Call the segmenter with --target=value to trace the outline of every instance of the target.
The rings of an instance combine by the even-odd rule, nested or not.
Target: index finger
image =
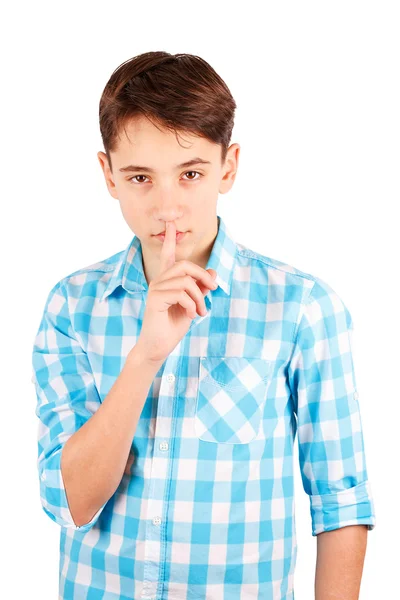
[[[166,221],[166,228],[165,235],[161,251],[160,264],[160,274],[175,264],[176,256],[176,227],[174,222],[170,222]]]

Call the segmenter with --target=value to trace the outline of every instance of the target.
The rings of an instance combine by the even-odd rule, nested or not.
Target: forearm
[[[358,600],[367,542],[368,529],[366,525],[353,525],[317,534],[317,557],[315,581],[315,600]]]
[[[148,364],[134,348],[128,356],[117,379],[104,400],[92,417],[68,439],[62,451],[61,470],[70,510],[76,525],[80,526],[87,523],[97,511],[112,495],[119,485],[125,470],[133,457],[129,454],[139,418],[150,387],[161,364]]]

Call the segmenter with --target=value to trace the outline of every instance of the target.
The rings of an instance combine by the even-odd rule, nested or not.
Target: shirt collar
[[[142,249],[140,241],[138,237],[134,235],[128,246],[124,251],[113,269],[112,274],[100,298],[100,303],[107,297],[120,285],[129,293],[139,293],[148,291],[148,285],[143,270],[142,253]],[[231,281],[236,258],[237,246],[226,224],[218,214],[218,231],[205,269],[211,268],[217,271],[216,282],[223,290],[226,294],[230,294]]]

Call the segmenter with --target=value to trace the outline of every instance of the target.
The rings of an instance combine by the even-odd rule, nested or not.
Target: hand
[[[210,289],[216,289],[217,285],[214,280],[216,276],[216,271],[212,269],[206,270],[188,260],[175,261],[176,243],[176,227],[174,223],[166,222],[166,233],[161,251],[160,270],[158,276],[150,282],[143,321],[139,339],[134,347],[136,352],[141,352],[141,357],[150,362],[162,363],[185,335],[192,321],[197,315],[206,315],[204,297]]]

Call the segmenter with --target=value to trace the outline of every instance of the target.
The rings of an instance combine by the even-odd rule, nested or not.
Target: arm
[[[367,471],[363,435],[351,344],[353,325],[349,311],[340,298],[329,285],[317,278],[301,309],[293,343],[293,350],[288,369],[288,378],[297,425],[300,468],[304,490],[309,495],[313,537],[324,534],[318,541],[319,548],[334,547],[332,540],[343,540],[352,534],[360,536],[375,527],[375,513],[372,493]],[[318,573],[326,572],[327,556],[331,567],[332,551],[322,554],[321,548]],[[339,585],[338,570],[333,570],[330,578]],[[318,574],[318,586],[321,579]]]
[[[129,354],[122,370],[108,394],[93,416],[67,440],[62,452],[61,467],[69,504],[75,523],[79,525],[85,525],[93,516],[113,495],[120,483],[124,472],[128,473],[134,457],[130,451],[137,424],[151,385],[160,367],[156,363],[150,364],[143,360],[134,347]]]
[[[36,414],[39,418],[38,441],[38,469],[40,477],[40,496],[43,509],[50,518],[62,526],[87,532],[95,524],[109,499],[118,487],[124,472],[128,473],[133,456],[129,453],[139,417],[150,386],[161,364],[144,364],[135,346],[130,353],[121,372],[103,402],[100,398],[88,358],[77,339],[70,318],[67,295],[62,281],[52,288],[47,300],[40,325],[34,341],[32,360],[37,398]]]
[[[315,600],[358,600],[367,542],[368,529],[366,525],[353,525],[317,534],[317,557],[315,581]]]

